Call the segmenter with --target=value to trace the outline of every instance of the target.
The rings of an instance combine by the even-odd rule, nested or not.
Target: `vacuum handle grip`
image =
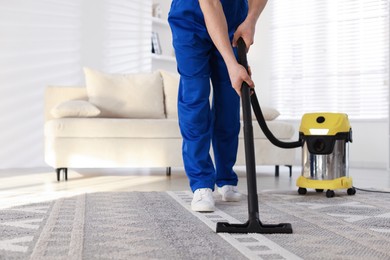
[[[246,49],[247,50],[246,44],[242,37],[240,37],[237,42],[237,47],[238,57],[237,59],[239,64],[241,64],[248,72],[248,65]]]
[[[237,59],[239,64],[241,65],[246,69],[247,73],[249,73],[247,57],[247,49],[246,44],[242,37],[240,37],[237,42],[237,51],[238,55]],[[250,88],[250,86],[244,81],[242,84],[242,88]],[[253,91],[252,89],[251,91]]]

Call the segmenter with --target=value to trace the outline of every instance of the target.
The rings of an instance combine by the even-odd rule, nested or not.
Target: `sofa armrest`
[[[87,92],[85,87],[79,86],[81,87],[73,86],[48,86],[45,91],[44,104],[44,116],[45,122],[49,120],[54,119],[50,112],[52,108],[61,103],[65,101],[77,99],[80,100],[88,100]]]

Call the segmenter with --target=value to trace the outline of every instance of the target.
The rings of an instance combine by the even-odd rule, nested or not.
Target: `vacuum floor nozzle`
[[[217,233],[221,232],[230,233],[251,233],[270,234],[281,233],[285,234],[289,234],[293,233],[292,227],[290,223],[270,224],[263,224],[258,220],[249,220],[243,224],[232,224],[225,222],[221,222],[217,223],[216,231]]]

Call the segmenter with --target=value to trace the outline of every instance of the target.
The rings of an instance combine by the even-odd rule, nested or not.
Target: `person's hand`
[[[236,47],[237,46],[237,42],[240,37],[242,37],[245,43],[247,48],[247,52],[249,51],[249,47],[254,43],[255,25],[255,23],[251,22],[251,21],[247,19],[242,23],[240,24],[235,33],[233,39],[232,43],[233,47]]]
[[[229,66],[228,67],[229,75],[231,82],[232,86],[239,96],[241,96],[241,90],[242,84],[244,81],[248,84],[250,88],[254,88],[254,83],[251,78],[250,76],[244,67],[238,63],[236,63]]]

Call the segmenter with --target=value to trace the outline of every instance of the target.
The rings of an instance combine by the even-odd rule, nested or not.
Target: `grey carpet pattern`
[[[165,192],[124,192],[122,193],[95,193],[60,199],[50,203],[44,203],[8,209],[0,211],[0,259],[127,259],[245,259],[242,254],[217,235],[208,227],[174,200]]]
[[[390,259],[390,195],[359,192],[354,197],[336,193],[336,197],[329,199],[323,194],[309,192],[302,196],[293,191],[263,192],[259,195],[261,222],[268,224],[288,222],[293,226],[294,234],[252,234],[244,235],[216,234],[214,224],[219,221],[232,221],[245,222],[247,218],[247,202],[231,203],[222,202],[219,196],[215,194],[218,211],[209,214],[192,213],[189,209],[191,198],[191,192],[116,192],[94,193],[65,198],[50,202],[22,206],[0,210],[0,259],[248,259],[293,259],[289,255],[304,259]]]
[[[260,218],[263,224],[291,223],[293,228],[293,234],[289,235],[277,234],[270,234],[266,237],[296,255],[304,259],[390,259],[390,194],[373,193],[357,191],[356,195],[349,196],[340,191],[336,191],[336,198],[326,198],[324,193],[308,192],[305,196],[298,195],[296,191],[286,191],[284,192],[264,192],[259,195],[259,206]],[[227,203],[219,203],[219,209],[243,222],[247,221],[247,205],[238,202],[235,206]]]

